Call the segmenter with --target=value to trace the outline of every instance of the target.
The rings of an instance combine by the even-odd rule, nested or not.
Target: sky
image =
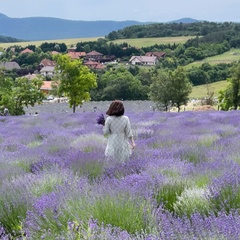
[[[176,20],[183,18],[194,18],[192,19],[220,22],[229,21],[236,22],[240,22],[240,16],[239,12],[240,6],[240,0],[49,0],[0,0],[0,13],[4,14],[11,18],[38,17],[51,17],[72,20],[82,20],[86,21],[105,20],[123,21],[128,20],[133,20],[143,22],[166,22]]]

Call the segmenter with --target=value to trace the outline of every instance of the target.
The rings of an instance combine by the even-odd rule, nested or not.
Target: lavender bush
[[[1,239],[130,239],[143,240],[172,239],[238,239],[240,235],[240,218],[239,211],[240,193],[239,189],[240,179],[240,111],[220,112],[186,112],[176,113],[154,112],[147,108],[140,108],[140,102],[125,110],[130,119],[137,147],[129,161],[120,163],[106,161],[104,154],[107,139],[102,134],[103,116],[99,115],[99,108],[95,111],[84,111],[73,114],[64,112],[41,113],[37,116],[15,116],[0,117],[0,235]]]

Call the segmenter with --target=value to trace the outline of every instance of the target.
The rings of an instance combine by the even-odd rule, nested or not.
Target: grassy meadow
[[[214,97],[218,97],[218,94],[220,90],[224,90],[229,84],[229,82],[225,81],[221,81],[217,82],[211,83],[207,85],[207,84],[196,86],[194,86],[190,95],[188,96],[191,98],[200,99],[206,97],[207,95],[208,89],[210,92],[214,92]]]
[[[96,123],[96,117],[105,112],[110,103],[100,102],[96,111],[92,111],[95,105],[90,104],[77,109],[76,113],[56,111],[57,105],[45,104],[45,111],[41,111],[38,116],[29,115],[0,117],[0,239],[25,239],[32,240],[39,239],[54,240],[58,239],[113,240],[156,240],[217,239],[221,240],[240,239],[240,216],[239,212],[240,202],[240,129],[239,125],[240,111],[231,111],[227,112],[213,111],[198,112],[188,111],[178,113],[154,111],[144,102],[136,102],[125,102],[125,113],[129,117],[137,146],[130,160],[125,162],[107,161],[104,156],[107,139],[103,134],[102,127]]]
[[[186,68],[190,68],[194,66],[197,67],[201,66],[204,63],[208,63],[212,65],[215,65],[221,63],[231,63],[235,61],[239,61],[240,59],[240,49],[232,49],[222,54],[216,55],[218,56],[209,57],[205,59],[200,61],[196,61],[187,65]]]
[[[149,38],[129,39],[121,39],[113,41],[111,42],[118,43],[128,42],[131,46],[141,47],[145,47],[150,46],[157,44],[166,44],[171,43],[169,44],[178,43],[183,43],[187,41],[188,39],[193,38],[190,36],[184,36],[180,37],[174,37],[154,38]],[[34,41],[25,42],[7,43],[0,43],[0,48],[6,48],[14,45],[18,45],[24,47],[31,45],[40,46],[42,43],[47,42],[52,43],[50,42],[59,43],[64,43],[69,47],[74,46],[79,42],[96,41],[100,38],[105,38],[103,37],[96,37],[92,38],[83,38],[63,39],[52,40]]]
[[[96,41],[98,41],[96,40],[102,37],[95,37],[93,38],[81,38],[63,39],[50,40],[32,41],[23,42],[9,43],[0,43],[0,48],[7,48],[11,46],[17,45],[23,47],[25,47],[29,45],[34,45],[38,47],[39,46],[43,43],[45,42],[52,43],[65,43],[68,47],[77,46],[75,45],[79,42]]]
[[[137,48],[152,46],[156,44],[177,44],[184,43],[189,39],[193,38],[193,36],[181,36],[179,37],[168,37],[150,38],[145,38],[127,39],[120,39],[112,41],[114,43],[120,44],[121,43],[127,43],[132,46],[139,47]]]

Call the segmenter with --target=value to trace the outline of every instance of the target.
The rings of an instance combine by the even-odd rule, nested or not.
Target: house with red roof
[[[101,69],[105,68],[105,65],[101,63],[93,61],[88,61],[83,64],[86,66],[87,66],[92,69]]]
[[[42,60],[39,65],[41,66],[39,67],[45,67],[50,66],[55,67],[56,64],[55,61],[50,60],[45,58],[45,59]]]
[[[33,51],[28,48],[25,49],[20,52],[21,54],[28,53],[33,53]]]
[[[86,52],[71,52],[71,51],[66,54],[69,56],[71,57],[69,58],[75,59],[84,58],[86,56]]]
[[[164,52],[158,52],[154,51],[156,52],[148,52],[144,55],[147,56],[152,56],[150,57],[154,56],[158,58],[158,59],[163,58],[165,58],[166,53]]]
[[[50,81],[43,81],[43,85],[41,86],[40,91],[46,94],[48,94],[53,90],[52,87],[52,82]]]
[[[103,57],[103,54],[96,51],[92,51],[88,53],[87,53],[85,57],[86,62],[87,61],[91,61],[89,60],[93,61],[97,61],[100,62]]]

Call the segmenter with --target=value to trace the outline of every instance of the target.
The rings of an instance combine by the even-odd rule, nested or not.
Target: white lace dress
[[[105,155],[108,159],[112,159],[113,161],[122,162],[126,161],[130,156],[132,154],[132,150],[129,142],[129,138],[133,137],[133,136],[129,119],[127,116],[120,116],[118,117],[114,116],[110,116],[106,118],[105,125],[103,128],[103,132],[105,136],[106,134],[108,139],[107,145],[105,151]]]

